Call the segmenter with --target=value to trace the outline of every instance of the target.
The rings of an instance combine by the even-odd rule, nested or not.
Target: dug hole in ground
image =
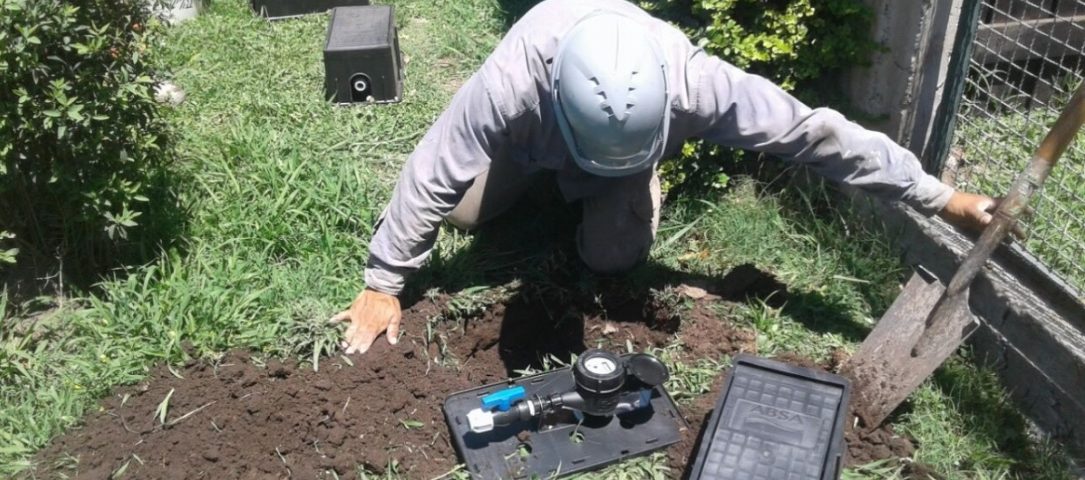
[[[81,427],[59,437],[35,457],[35,470],[25,476],[103,479],[120,472],[129,478],[355,478],[359,469],[385,473],[391,464],[404,478],[436,478],[455,470],[458,462],[440,406],[449,394],[518,376],[527,369],[538,369],[591,347],[658,352],[669,363],[724,362],[737,353],[757,353],[756,332],[732,322],[727,312],[749,298],[782,298],[787,289],[770,276],[747,264],[739,267],[718,283],[725,289],[676,283],[638,291],[616,286],[594,296],[553,286],[522,285],[508,291],[481,313],[455,319],[448,295],[421,299],[403,313],[404,335],[395,347],[380,338],[365,356],[324,358],[315,372],[311,365],[261,358],[246,351],[232,351],[216,361],[192,361],[182,368],[156,367],[142,384],[115,389]],[[668,386],[689,425],[681,442],[665,450],[672,478],[687,475],[702,430],[727,376],[721,372],[704,387],[686,385],[681,378],[673,378]],[[869,434],[847,433],[847,465],[861,465],[880,460],[907,457],[915,450],[912,442],[884,427]],[[847,356],[841,352],[824,366],[795,355],[780,355],[788,363],[834,371]]]

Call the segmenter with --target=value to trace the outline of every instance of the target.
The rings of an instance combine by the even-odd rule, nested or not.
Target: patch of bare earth
[[[491,306],[482,316],[465,321],[441,323],[429,342],[425,337],[427,321],[440,314],[443,301],[422,301],[405,311],[404,324],[408,334],[394,347],[380,338],[369,353],[346,360],[340,357],[325,359],[317,372],[290,361],[258,361],[245,352],[232,352],[215,362],[193,362],[178,370],[180,379],[163,366],[155,368],[142,384],[116,389],[81,426],[57,438],[34,458],[36,478],[62,474],[85,479],[106,478],[123,467],[127,478],[170,479],[227,478],[329,478],[331,470],[341,477],[353,475],[359,465],[380,473],[393,462],[406,478],[433,478],[455,469],[457,461],[441,411],[441,403],[451,393],[503,380],[528,367],[538,368],[547,356],[565,360],[591,346],[623,351],[630,345],[639,350],[670,345],[677,336],[681,341],[680,359],[686,362],[756,351],[756,335],[717,313],[728,309],[712,307],[727,301],[718,296],[674,289],[693,306],[680,312],[654,295],[604,295],[604,302],[524,289],[508,301]],[[698,436],[717,399],[726,375],[720,374],[709,391],[679,405],[689,425],[681,442],[666,451],[675,476],[682,475],[697,445]],[[849,437],[849,464],[907,455],[911,453],[886,429],[880,434]],[[169,400],[164,422],[155,413],[167,395]]]

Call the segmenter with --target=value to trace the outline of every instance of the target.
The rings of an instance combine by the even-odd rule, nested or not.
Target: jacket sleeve
[[[776,155],[788,160],[807,165],[826,178],[854,186],[888,201],[901,201],[927,215],[933,215],[944,207],[955,190],[925,172],[914,155],[881,133],[868,130],[846,119],[838,112],[825,108],[811,109],[765,78],[745,72],[713,56],[698,52],[690,61],[689,68],[697,89],[694,109],[703,130],[699,136],[708,141],[724,146],[741,148]]]
[[[437,236],[440,223],[459,202],[475,178],[489,167],[491,157],[504,137],[505,122],[492,101],[480,75],[476,74],[468,80],[454,96],[449,106],[436,120],[405,163],[389,204],[382,214],[370,244],[365,279],[367,287],[384,293],[396,295],[402,290],[406,276],[420,267],[429,256]]]

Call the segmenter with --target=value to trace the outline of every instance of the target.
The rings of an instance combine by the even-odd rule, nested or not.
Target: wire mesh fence
[[[982,192],[994,196],[1004,195],[1016,175],[1023,170],[1035,149],[1085,74],[1085,0],[982,0],[961,101],[956,116],[956,128],[951,148],[942,173],[944,179],[965,190]],[[1060,161],[1038,197],[1031,203],[1036,213],[1024,221],[1025,249],[1080,293],[1085,290],[1085,135],[1079,135]]]

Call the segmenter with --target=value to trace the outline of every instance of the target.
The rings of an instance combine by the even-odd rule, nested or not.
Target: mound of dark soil
[[[685,344],[681,355],[686,361],[754,351],[756,335],[721,318],[710,305],[724,301],[714,295],[701,296],[677,323],[673,311],[644,296],[619,298],[601,306],[591,301],[557,301],[525,292],[506,304],[497,304],[480,318],[444,324],[434,341],[425,341],[425,322],[441,312],[439,302],[422,301],[404,313],[405,337],[394,348],[381,339],[364,356],[325,358],[318,372],[291,362],[260,362],[244,352],[232,352],[215,363],[192,363],[172,374],[166,367],[155,368],[143,384],[117,389],[80,427],[58,438],[35,458],[35,476],[62,474],[76,478],[101,479],[123,468],[126,478],[334,478],[330,472],[353,479],[358,465],[380,473],[390,465],[407,478],[434,478],[452,470],[457,462],[439,406],[450,393],[503,380],[523,368],[540,366],[547,354],[564,360],[590,346],[624,351],[628,342],[638,349],[666,346],[677,334]],[[711,413],[724,377],[720,376],[711,391],[680,406],[690,426],[681,443],[669,449],[668,455],[676,476],[686,468],[706,418]],[[850,456],[857,463],[911,453],[895,447],[889,432],[881,431],[881,436],[851,437]],[[155,413],[166,397],[170,397],[164,423]]]

